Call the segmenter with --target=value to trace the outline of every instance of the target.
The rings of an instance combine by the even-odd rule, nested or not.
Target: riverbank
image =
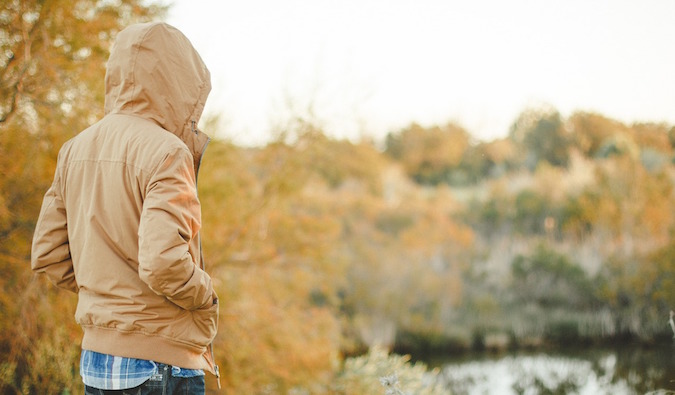
[[[583,331],[579,329],[582,325],[577,321],[566,321],[547,325],[544,333],[517,334],[510,330],[504,330],[476,328],[472,330],[457,330],[452,334],[402,332],[397,335],[392,351],[401,355],[409,354],[415,358],[423,360],[432,359],[438,355],[457,355],[481,353],[496,354],[521,351],[534,352],[544,352],[562,350],[573,348],[611,348],[628,346],[644,348],[661,347],[675,345],[673,334],[666,330],[647,336],[639,336],[629,332],[619,332],[612,335]]]

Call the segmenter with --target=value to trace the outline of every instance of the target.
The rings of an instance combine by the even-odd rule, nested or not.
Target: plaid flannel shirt
[[[139,386],[156,374],[158,374],[158,366],[155,362],[146,360],[114,356],[95,352],[88,350],[82,350],[80,365],[80,374],[85,385],[95,388],[106,390],[118,390],[132,388]],[[189,377],[204,376],[203,370],[185,369],[172,366],[172,376],[177,377]]]

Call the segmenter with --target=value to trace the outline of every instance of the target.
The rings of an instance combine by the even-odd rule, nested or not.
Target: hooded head
[[[105,114],[118,113],[135,115],[152,121],[182,139],[192,152],[195,159],[195,170],[197,170],[202,152],[209,138],[196,128],[211,88],[210,73],[201,58],[188,39],[177,29],[165,23],[155,22],[131,25],[118,33],[106,67],[105,86]]]

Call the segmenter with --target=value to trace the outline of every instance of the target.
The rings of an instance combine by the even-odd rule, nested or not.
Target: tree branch
[[[34,32],[39,25],[42,19],[42,12],[40,12],[34,23],[27,30],[22,24],[23,60],[23,66],[18,74],[16,81],[8,86],[8,91],[11,92],[9,96],[10,102],[9,109],[4,114],[0,114],[0,123],[7,122],[17,109],[20,97],[20,93],[22,93],[23,81],[32,58],[31,53]],[[4,76],[10,65],[17,58],[15,50],[13,51],[13,55],[9,60],[2,74]]]

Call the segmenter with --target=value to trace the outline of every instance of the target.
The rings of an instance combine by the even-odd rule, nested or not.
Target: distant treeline
[[[385,154],[402,165],[406,175],[421,187],[447,188],[459,206],[451,215],[454,220],[471,229],[473,235],[472,254],[462,278],[464,292],[460,303],[448,312],[442,330],[433,334],[449,347],[498,347],[553,343],[577,344],[581,341],[590,342],[631,339],[652,342],[663,336],[672,336],[668,323],[669,310],[675,308],[675,127],[661,123],[624,124],[598,114],[578,112],[565,119],[554,108],[525,110],[516,120],[506,138],[487,142],[475,141],[469,133],[456,124],[426,129],[415,125],[387,136]],[[432,350],[435,346],[409,328],[400,341],[414,350],[420,342]]]

